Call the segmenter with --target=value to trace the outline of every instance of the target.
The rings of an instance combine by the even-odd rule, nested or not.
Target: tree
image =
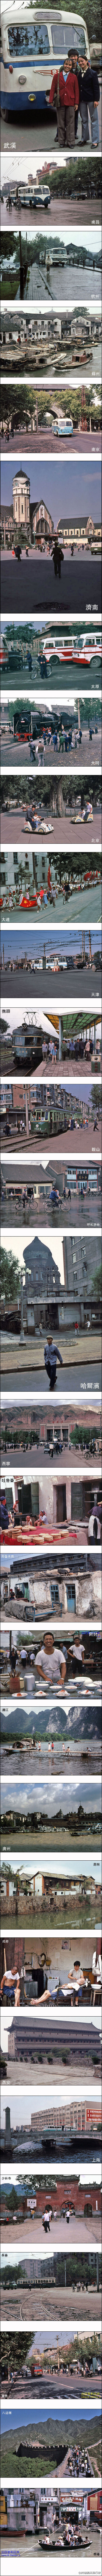
[[[1,1287],[1,1296],[5,1298],[5,1303],[8,1303],[12,1298],[20,1297],[21,1289],[21,1273],[18,1260],[13,1256],[11,1252],[8,1254],[3,1246],[1,1249],[1,1263],[0,1267]]]
[[[93,1114],[101,1111],[101,1097],[100,1088],[97,1080],[97,1083],[93,1083],[92,1094]]]

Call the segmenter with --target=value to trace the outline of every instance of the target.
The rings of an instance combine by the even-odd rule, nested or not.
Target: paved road
[[[59,254],[51,260],[50,252],[48,274],[44,267],[44,255],[39,269],[39,255],[33,264],[33,294],[31,300],[33,309],[37,302],[37,295],[41,307],[43,302],[45,312],[56,303],[58,312],[63,305],[63,313],[70,312],[75,301],[81,311],[81,317],[84,309],[92,300],[92,308],[100,313],[101,307],[101,266],[91,270],[90,263],[86,269],[81,265],[71,263],[70,268],[67,261],[65,265]],[[22,294],[20,297],[20,271],[19,276],[18,294],[16,290],[16,280],[14,276],[14,300],[21,308],[22,302]],[[1,313],[2,311],[2,300],[5,304],[5,291],[2,277],[1,300]],[[13,271],[11,271],[11,293],[13,290]],[[28,300],[26,287],[25,294],[25,309]],[[45,220],[45,238],[47,241],[47,228]],[[29,251],[28,253],[28,275],[29,273]]]
[[[50,2377],[48,2372],[42,2373],[42,2378],[40,2382],[40,2397],[42,2401],[52,2399],[67,2398],[75,2396],[77,2402],[79,2395],[82,2400],[84,2395],[89,2400],[91,2392],[91,2388],[90,2377],[87,2381],[84,2372],[79,2382],[79,2374],[73,2373],[73,2378],[70,2373],[56,2370],[56,2373],[50,2371]],[[21,2396],[24,2404],[24,2393],[26,2399],[31,2395],[35,2400],[39,2399],[39,2377],[35,2370],[34,2383],[31,2374],[24,2379],[20,2373],[16,2373],[14,2387],[14,2398]],[[96,2399],[101,2397],[101,2381],[96,2376],[93,2385],[92,2394]],[[13,2387],[9,2388],[7,2380],[4,2393],[4,2382],[1,2381],[1,2397],[7,2397],[11,2395],[13,2400]]]
[[[84,924],[88,924],[89,890],[90,892],[90,927],[93,926],[93,910],[94,912],[94,925],[98,923],[101,929],[101,902],[100,871],[96,885],[95,883],[95,871],[97,877],[97,859],[96,862],[96,872],[94,868],[94,861],[91,861],[90,880],[90,889],[83,888],[83,875],[82,880],[81,891],[77,893],[75,884],[75,893],[69,893],[66,905],[63,896],[62,886],[59,890],[59,894],[55,898],[55,911],[56,923],[60,923],[64,925],[64,934],[66,943],[67,924],[72,926],[72,922],[75,921],[82,924],[83,896],[84,890]],[[5,916],[5,926],[7,921],[9,906],[9,891],[8,893],[7,904],[5,908],[5,898],[3,905],[2,920]],[[18,919],[18,905],[16,902],[15,911],[12,904],[11,913],[11,920],[16,926],[16,916]],[[45,936],[45,914],[42,907],[42,930]],[[26,939],[27,917],[25,914],[25,937]],[[33,923],[34,928],[34,913],[32,912],[31,928]],[[9,884],[10,882],[10,861],[9,863]]]
[[[21,2089],[21,2084],[26,2086],[26,2072],[28,2067],[28,2083],[32,2083],[34,2072],[34,2064],[32,2067],[32,2058],[28,2057],[28,2049],[22,2066],[22,2061],[15,2058],[12,2066],[12,2060],[9,2061],[9,2077],[10,2085],[15,2086],[17,2082],[17,2087]],[[43,2026],[42,2029],[42,2045],[43,2067],[43,2081],[45,2084],[45,2101],[46,2099],[46,2083],[49,2079],[49,2061],[44,2058],[43,2039]],[[58,2076],[58,2080],[63,2082],[63,2061],[61,2057],[61,2049],[59,2043]],[[41,2062],[38,2061],[36,2067],[36,2082],[41,2084]],[[71,2083],[72,2077],[72,2061],[68,2066],[68,2082]],[[77,2086],[78,2076],[78,2063],[74,2067],[74,2080]],[[86,2065],[83,2070],[84,2078],[86,2084],[87,2068],[87,2049],[86,2052]],[[53,2064],[52,2067],[53,2097],[54,2102],[54,2081]],[[49,2048],[50,2046],[50,2024],[49,2026]],[[91,2084],[91,2068],[89,2074]],[[65,2030],[65,2045],[66,2043],[66,2028]],[[79,2060],[79,2071],[80,2069],[80,2058]],[[79,2072],[79,2082],[80,2080],[80,2070]],[[8,2059],[7,2066],[8,2068]]]
[[[81,553],[78,561],[78,552],[72,559],[71,551],[65,554],[61,567],[60,581],[59,575],[55,578],[53,560],[52,556],[43,555],[36,549],[30,552],[27,560],[25,550],[20,563],[12,558],[12,553],[5,548],[5,553],[1,551],[1,612],[18,613],[47,609],[49,614],[52,608],[66,610],[77,611],[77,600],[79,604],[79,611],[83,615],[87,610],[95,613],[101,610],[101,557],[91,555],[88,549],[87,554]]]
[[[70,2217],[69,2227],[63,2219],[58,2223],[58,2239],[56,2226],[52,2227],[48,2241],[48,2247],[50,2240],[52,2256],[57,2251],[68,2251],[68,2245],[73,2251],[75,2242],[75,2252],[85,2248],[89,2245],[91,2253],[101,2245],[101,2218],[94,2213],[93,2219],[85,2219],[82,2215],[77,2220]],[[27,2226],[27,2222],[23,2222],[23,2246],[29,2244],[32,2251],[34,2246],[43,2253],[44,2239],[44,2233],[41,2219],[33,2222],[33,2228]],[[15,2321],[20,2318],[20,2322],[26,2321],[28,2326],[28,2287],[21,2290],[21,2296],[16,2283],[15,2300]],[[7,2285],[3,2286],[1,2274],[1,2319],[5,2322],[12,2320],[12,2280],[11,2287],[7,2292]],[[34,2286],[29,2284],[29,2290],[30,2318],[34,2323],[34,2309],[35,2305]],[[16,2245],[20,2254],[20,2239],[19,2230],[16,2229]],[[14,2259],[14,2229],[12,2236],[13,2255]]]
[[[72,850],[81,852],[92,849],[96,853],[101,850],[101,816],[100,809],[93,812],[93,818],[86,821],[71,820],[68,814],[56,815],[49,820],[49,815],[45,824],[48,852],[64,846],[66,852]],[[25,836],[30,838],[30,830],[34,837],[35,828],[34,819],[32,825],[32,806],[31,810],[31,824],[29,828],[28,819],[21,808],[13,805],[12,809],[6,812],[1,808],[1,843],[6,845],[6,832],[7,834],[7,843],[10,847],[15,844],[19,846],[21,850],[25,851]],[[41,824],[38,818],[39,846],[40,850],[40,838]],[[34,782],[32,791],[33,805],[34,803]],[[88,918],[88,892],[87,895],[87,913],[86,918]],[[43,824],[43,848],[44,846],[44,822]],[[75,916],[75,894],[74,896],[74,918]],[[30,779],[30,796],[31,798],[31,777]],[[25,809],[26,807],[26,788],[25,790]],[[37,832],[36,834],[36,848],[37,846]],[[36,806],[36,793],[35,795],[35,808]],[[2,781],[2,770],[1,772],[1,783]],[[82,906],[82,895],[81,897],[81,908]]]
[[[35,994],[41,1004],[46,1000],[46,1008],[50,998],[52,1004],[53,992],[53,977],[50,967],[44,971],[39,963],[37,969],[33,959],[33,971],[30,972],[28,959],[28,969],[21,968],[12,975],[11,968],[2,969],[0,982],[1,992],[1,997],[10,996],[14,1003],[19,999],[27,996],[27,1004],[30,1000],[33,1008],[35,1000]],[[54,970],[56,974],[56,986],[55,990],[57,998],[61,999],[62,1012],[66,1001],[72,1000],[73,1008],[76,996],[78,1009],[85,1000],[88,1015],[88,1009],[95,1010],[95,1002],[101,1001],[101,971],[94,975],[92,968],[88,978],[87,970],[83,968],[82,979],[73,965],[73,973],[69,967],[69,972],[61,966],[57,973],[54,961]],[[42,1221],[45,1225],[48,1220],[48,1210],[42,1202]],[[5,1203],[6,1225],[9,1220],[9,1209]],[[67,940],[65,931],[65,953],[67,945]],[[68,1058],[66,1058],[66,1069],[68,1072]],[[78,1070],[82,1070],[81,1058]],[[31,1209],[28,1217],[31,1224]],[[33,990],[33,976],[35,976],[34,991]],[[35,1215],[38,1222],[38,1208]],[[54,1225],[56,1217],[56,1212],[54,1209]],[[17,935],[17,949],[19,944],[18,933]],[[77,1221],[78,1219],[78,1200],[77,1202]],[[63,973],[64,975],[64,992],[63,989]],[[4,941],[4,956],[5,954],[5,939]],[[57,1215],[57,1223],[59,1215],[59,1209]],[[73,1212],[73,1199],[72,1201],[72,1214]],[[62,1202],[62,1215],[63,1213],[63,1200]],[[3,1222],[4,1220],[4,1208],[3,1210]]]
[[[22,131],[22,122],[18,115],[13,116],[9,114],[8,127],[6,123],[6,139],[5,136],[5,120],[2,116],[1,142],[2,140],[2,153],[8,151],[10,147],[16,145],[17,161],[19,153],[21,157],[21,145],[30,155],[30,166],[32,170],[32,161],[31,154],[37,151],[37,159],[38,157],[38,148],[49,156],[49,150],[53,154],[55,147],[55,162],[56,160],[56,144],[58,141],[57,119],[55,110],[50,112],[48,108],[43,112],[38,112],[26,114],[24,128]],[[102,84],[101,75],[99,72],[100,96],[100,102],[98,102],[99,128],[99,138],[100,146],[102,143]],[[81,141],[81,118],[79,117],[76,149],[79,160],[79,149]],[[89,117],[89,124],[90,146],[91,144],[91,138],[90,115]],[[97,167],[98,165],[98,154],[97,156]],[[49,168],[48,170],[48,181],[49,179]],[[74,215],[74,205],[73,207],[73,217]]]
[[[21,203],[21,210],[22,224],[26,223],[27,231],[35,232],[41,224],[41,231],[46,228],[46,221],[48,224],[48,230],[52,229],[52,225],[57,228],[64,223],[64,227],[68,225],[71,219],[71,210],[73,206],[73,215],[72,217],[74,228],[77,223],[81,230],[88,213],[88,227],[92,229],[92,219],[94,224],[98,221],[101,227],[101,197],[90,199],[87,193],[82,195],[82,199],[78,197],[78,183],[77,190],[75,195],[67,197],[60,193],[58,200],[56,193],[51,194],[51,200],[47,210],[41,203],[41,209],[36,206],[27,210]],[[1,219],[2,231],[8,231],[9,236],[13,225],[13,230],[18,230],[20,211],[20,206],[15,208],[12,195],[12,208],[9,214],[6,199],[1,204]],[[41,181],[44,187],[44,172],[41,171]],[[48,167],[48,186],[50,186],[50,173]],[[62,160],[61,162],[61,181],[62,179]],[[47,183],[47,172],[45,178],[45,186]],[[19,174],[19,160],[18,162],[18,176]]]
[[[57,1234],[57,1228],[61,1226],[67,1219],[68,1231],[72,1228],[72,1223],[74,1220],[74,1230],[83,1232],[83,1218],[85,1223],[85,1232],[90,1230],[95,1233],[100,1232],[101,1226],[101,1195],[99,1202],[97,1193],[96,1191],[95,1198],[90,1193],[88,1197],[88,1205],[86,1197],[82,1201],[77,1192],[75,1200],[73,1191],[71,1191],[71,1206],[69,1200],[66,1196],[66,1211],[62,1197],[61,1206],[60,1201],[56,1211],[55,1204],[52,1212],[51,1207],[50,1196],[47,1203],[40,1198],[39,1207],[39,1225],[44,1228],[44,1235],[48,1229],[48,1219],[50,1213],[50,1229],[54,1220],[54,1230]],[[5,1204],[1,1202],[1,1221],[6,1223],[6,1229],[10,1222],[10,1206],[5,1197]],[[18,1214],[19,1216],[19,1226],[22,1221],[22,1201],[18,1206],[18,1210],[15,1201],[13,1211],[15,1229],[18,1225]],[[34,1230],[38,1232],[38,1203],[34,1202],[34,1210],[32,1210],[32,1215],[34,1212]],[[27,1211],[27,1234],[31,1229],[31,1207]],[[73,1451],[73,1463],[75,1463],[75,1457]],[[39,1452],[39,1458],[41,1464],[41,1456]]]
[[[55,454],[57,448],[57,457],[65,454],[69,456],[69,440],[66,435],[65,443],[60,438],[54,439],[51,427],[48,431],[38,429],[38,433],[29,429],[28,432],[18,425],[18,431],[14,432],[14,439],[10,430],[9,437],[5,445],[5,431],[1,439],[1,449],[6,458],[7,449],[10,450],[10,456],[21,453],[21,441],[22,443],[22,453],[29,455],[34,454],[36,449],[36,456],[45,454],[45,443],[46,445],[46,455]],[[76,433],[73,429],[73,457],[78,454],[86,457],[87,452],[87,459],[91,457],[93,461],[99,456],[101,458],[102,440],[102,433],[97,430],[91,434],[87,432],[87,451],[86,450],[86,433],[81,433],[76,428]],[[69,394],[69,389],[67,386],[67,401]]]
[[[57,655],[57,643],[53,661],[53,651],[52,655],[52,664],[48,667],[45,660],[41,671],[40,658],[40,634],[39,638],[39,655],[37,648],[37,634],[36,636],[36,648],[34,656],[32,647],[32,668],[30,673],[28,667],[21,662],[21,671],[18,657],[18,665],[13,675],[13,664],[10,670],[8,662],[8,674],[2,663],[1,684],[3,691],[3,697],[7,696],[7,690],[11,691],[14,684],[15,692],[23,689],[27,691],[27,701],[31,694],[31,690],[37,688],[41,709],[42,703],[42,682],[43,680],[44,698],[46,692],[46,712],[50,688],[52,702],[55,706],[56,691],[57,693],[57,704],[59,704],[59,691],[62,705],[62,689],[64,693],[64,703],[67,696],[67,707],[69,700],[70,691],[72,703],[72,693],[80,697],[83,692],[85,679],[85,688],[90,702],[90,692],[94,691],[94,695],[101,690],[102,671],[101,656],[93,655],[89,666],[85,663],[85,672],[80,660],[78,667],[74,659],[68,663],[60,664]],[[59,631],[61,643],[61,625]],[[30,628],[28,640],[30,642]]]
[[[75,744],[75,729],[73,723],[73,744],[68,750],[67,754],[63,753],[63,746],[57,751],[52,740],[48,745],[45,740],[44,751],[42,753],[39,739],[39,753],[37,758],[36,743],[30,757],[29,741],[22,744],[22,737],[19,742],[6,733],[3,727],[3,708],[1,712],[0,740],[1,744],[1,761],[5,770],[20,770],[23,756],[23,769],[28,771],[28,761],[30,761],[30,772],[32,781],[35,768],[36,775],[47,767],[48,772],[56,770],[56,760],[58,773],[61,771],[63,780],[64,772],[68,773],[73,772],[75,777],[78,763],[78,777],[85,767],[93,774],[99,768],[101,773],[101,757],[102,739],[101,724],[97,726],[97,733],[95,730],[92,710],[92,738],[90,740],[89,727],[83,723],[83,713],[80,700],[80,721],[82,729],[82,735],[81,746],[78,736],[76,748]],[[39,709],[36,708],[36,716],[39,736]],[[63,712],[63,720],[66,730],[68,711],[64,716]],[[17,690],[16,688],[15,701],[15,708],[17,704]],[[76,715],[76,725],[78,734],[78,719]],[[60,711],[58,717],[58,730],[59,732]],[[42,701],[42,725],[43,723],[43,699]],[[97,721],[97,707],[96,709],[96,723]],[[31,693],[31,705],[32,703],[32,691]],[[48,725],[50,719],[48,714]]]
[[[5,1352],[3,1336],[1,1338],[1,1373],[4,1385],[7,1377],[11,1375],[12,1385],[12,1393],[18,1391],[18,1384],[22,1396],[22,1377],[24,1382],[24,1375],[26,1369],[27,1389],[42,1396],[48,1396],[48,1402],[52,1410],[52,1396],[48,1392],[48,1381],[42,1359],[42,1365],[37,1364],[37,1359],[34,1366],[34,1344],[31,1356],[30,1345],[27,1352],[27,1346],[22,1348],[22,1360],[20,1346],[18,1346],[18,1364],[17,1360],[17,1346],[12,1336],[12,1342],[5,1342]],[[76,1344],[69,1365],[64,1363],[59,1372],[57,1364],[56,1388],[57,1404],[64,1399],[64,1393],[67,1397],[75,1391],[75,1381],[76,1383],[76,1397],[79,1392],[86,1394],[91,1392],[101,1394],[101,1362],[97,1361],[97,1338],[96,1342],[96,1359],[90,1356],[90,1374],[87,1358],[83,1360],[83,1336],[82,1339],[82,1357],[81,1364],[77,1362]],[[53,1396],[53,1406],[55,1398]]]
[[[61,1158],[61,1148],[71,1164],[74,1152],[74,1157],[82,1159],[83,1171],[87,1160],[89,1161],[89,1146],[90,1144],[91,1161],[97,1161],[97,1169],[100,1164],[102,1145],[101,1122],[101,1115],[99,1121],[94,1130],[93,1123],[89,1121],[87,1129],[85,1125],[80,1128],[75,1125],[74,1142],[74,1149],[71,1140],[72,1131],[65,1128],[56,1134],[56,1138],[50,1135],[48,1130],[48,1153],[49,1164],[52,1159],[53,1149],[54,1147],[54,1157],[56,1165],[56,1155]],[[26,1127],[25,1125],[25,1142],[23,1136],[18,1134],[14,1125],[6,1141],[6,1150],[11,1154],[13,1146],[17,1156],[20,1147],[22,1153],[26,1146],[27,1157],[29,1154],[29,1144],[34,1150],[34,1161],[38,1160],[38,1153],[39,1135],[31,1136],[27,1144]],[[5,1144],[6,1130],[4,1125],[2,1142]],[[43,1145],[47,1139],[43,1137]],[[72,1214],[73,1212],[73,1201],[72,1203]]]

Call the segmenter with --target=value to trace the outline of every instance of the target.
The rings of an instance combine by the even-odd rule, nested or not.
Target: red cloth
[[[53,99],[55,95],[57,89],[58,79],[59,81],[59,103],[65,102],[65,88],[63,70],[62,65],[58,73],[58,67],[53,75],[51,84],[51,88],[49,98],[49,105],[53,105]]]
[[[65,84],[65,103],[70,105],[74,103],[74,109],[79,105],[79,88],[77,76],[71,69],[68,73]]]
[[[53,105],[53,99],[57,90],[58,79],[59,81],[59,104],[74,104],[75,109],[79,104],[79,88],[77,76],[73,71],[69,70],[66,80],[64,80],[64,75],[62,65],[58,74],[58,67],[54,74],[51,85],[51,89],[49,99],[49,105]]]

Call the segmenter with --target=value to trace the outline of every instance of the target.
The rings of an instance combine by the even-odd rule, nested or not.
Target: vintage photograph
[[[93,1682],[93,1698],[91,1698],[91,1685],[86,1681],[86,1697],[71,1700],[68,1693],[64,1700],[64,1738],[63,1734],[63,1694],[57,1701],[51,1700],[49,1718],[46,1706],[46,1697],[36,1701],[36,1712],[33,1719],[32,1702],[18,1693],[16,1700],[11,1687],[11,1697],[7,1696],[4,1704],[1,1692],[1,1776],[3,1781],[6,1775],[6,1781],[21,1777],[21,1764],[23,1776],[37,1777],[39,1783],[42,1764],[42,1775],[53,1776],[62,1772],[62,1758],[63,1760],[63,1773],[72,1778],[72,1764],[75,1776],[78,1763],[80,1781],[82,1782],[84,1770],[89,1778],[91,1765],[92,1776],[101,1774],[101,1705],[97,1683],[97,1698],[95,1702],[95,1682]],[[97,1969],[97,1982],[100,1987],[101,1961],[98,1956]],[[6,1979],[6,1967],[3,1956],[3,1973]],[[6,1692],[8,1689],[8,1681],[6,1675]]]
[[[71,2403],[65,2400],[65,2408],[58,2405],[58,2413],[53,2403],[48,2415],[46,2407],[26,2404],[26,2414],[24,2405],[10,2404],[8,2411],[2,2403],[1,2412],[1,2477],[5,2467],[5,2478],[13,2473],[19,2476],[20,2464],[29,2477],[31,2469],[32,2476],[44,2473],[46,2467],[46,2474],[53,2470],[54,2464],[66,2478],[72,2461],[72,2469],[77,2471],[82,2469],[83,2459],[85,2472],[90,2471],[101,2473],[101,2401],[98,2395],[98,2406],[94,2396],[91,2408],[91,2398],[84,2407],[76,2391],[76,2398],[73,2403],[73,2411],[71,2411]]]
[[[45,1930],[49,1927],[51,1915],[52,1929],[56,1927],[56,1909],[58,1926],[60,1930],[60,1918],[67,1916],[67,1929],[73,1928],[73,1914],[75,1928],[77,1930],[80,1916],[81,1929],[91,1927],[92,1912],[95,1931],[101,1930],[101,1885],[102,1881],[101,1862],[101,1854],[96,1851],[91,1857],[90,1849],[82,1850],[79,1861],[73,1857],[73,1849],[67,1864],[63,1854],[63,1862],[62,1871],[59,1856],[57,1861],[55,1850],[53,1859],[43,1861],[43,1871],[41,1865],[41,1860],[37,1858],[37,1853],[33,1854],[32,1863],[26,1857],[26,1869],[22,1854],[15,1855],[10,1864],[9,1853],[6,1861],[6,1848],[1,1862],[1,1924],[3,1924],[5,1907],[5,1927],[11,1921],[11,1930],[17,1923],[17,1928],[22,1929],[24,1925],[35,1927],[35,1919],[38,1926],[40,1917],[40,1928]]]
[[[12,473],[12,460],[1,464],[1,611],[17,611],[19,606],[21,612],[44,605],[48,610],[55,605],[55,584],[56,586],[56,607],[59,602],[59,580],[61,587],[61,599],[62,609],[77,610],[77,594],[81,612],[101,610],[101,464],[98,460],[91,464],[91,486],[89,495],[89,471],[86,457],[81,462],[81,487],[79,459],[69,458],[69,468],[64,454],[64,459],[58,460],[58,476],[56,481],[56,464],[51,455],[50,463],[44,461],[42,475],[42,492],[38,463],[36,469],[36,499],[34,490],[35,470],[31,460],[30,475],[22,464]],[[78,553],[80,558],[78,581]]]
[[[56,154],[56,141],[60,149],[78,152],[81,143],[83,164],[83,148],[91,144],[93,153],[98,151],[101,143],[101,29],[100,6],[98,12],[98,42],[97,37],[97,10],[95,4],[94,25],[94,43],[91,0],[87,0],[88,10],[88,28],[85,21],[82,2],[81,18],[77,13],[76,25],[65,12],[65,26],[62,11],[58,20],[57,12],[50,24],[38,9],[32,25],[30,4],[26,21],[26,11],[22,12],[21,22],[15,30],[15,17],[14,6],[11,27],[9,5],[3,8],[1,27],[1,91],[2,151],[5,140],[5,120],[9,121],[9,145],[13,143],[17,153],[20,149],[21,117],[22,121],[22,143],[34,148],[39,144]],[[11,54],[12,58],[12,92],[11,87]],[[32,86],[29,94],[29,76]]]
[[[46,911],[56,913],[56,921],[65,927],[65,911],[69,930],[73,922],[82,928],[82,899],[84,895],[84,926],[88,927],[88,916],[90,911],[90,927],[93,932],[93,911],[94,913],[94,927],[99,933],[99,948],[101,935],[101,849],[97,838],[96,852],[90,837],[92,816],[88,816],[88,849],[83,847],[83,824],[81,828],[81,844],[79,848],[80,827],[78,823],[78,842],[75,848],[75,813],[73,820],[73,835],[70,821],[70,850],[68,855],[67,838],[65,845],[53,846],[53,819],[48,822],[48,832],[44,826],[45,836],[43,841],[41,837],[39,847],[35,837],[33,848],[30,841],[27,849],[24,842],[25,820],[23,815],[23,842],[21,837],[22,833],[22,820],[18,813],[17,839],[19,844],[19,827],[20,829],[20,843],[17,850],[13,849],[12,780],[11,783],[11,798],[10,827],[12,839],[9,844],[9,813],[7,819],[8,847],[3,848],[4,826],[4,814],[2,814],[1,841],[1,926],[3,930],[6,917],[13,920],[22,911],[34,914],[34,949],[35,947],[35,923],[41,908],[42,926]],[[60,807],[62,803],[63,788],[58,784],[58,802]],[[91,773],[91,804],[93,797],[93,778]],[[95,835],[96,810],[94,801],[94,833]],[[70,952],[70,972],[71,970],[71,954],[68,941],[68,956]],[[59,841],[63,825],[59,823]],[[55,960],[55,942],[53,938],[53,951]],[[56,835],[56,818],[55,820],[54,843]],[[98,805],[98,832],[99,830],[99,803]],[[83,931],[83,956],[84,954],[84,929]],[[40,959],[40,936],[39,938],[39,961]],[[26,842],[29,837],[26,830]],[[43,827],[40,823],[40,834]]]

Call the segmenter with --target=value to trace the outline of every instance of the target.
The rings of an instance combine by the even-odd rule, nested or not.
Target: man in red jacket
[[[52,107],[55,99],[57,116],[58,132],[58,140],[60,147],[66,142],[68,147],[73,149],[75,141],[75,111],[79,104],[79,92],[78,77],[76,69],[77,55],[74,59],[71,53],[64,63],[64,71],[61,65],[60,72],[57,68],[53,76],[49,100],[49,106]]]

